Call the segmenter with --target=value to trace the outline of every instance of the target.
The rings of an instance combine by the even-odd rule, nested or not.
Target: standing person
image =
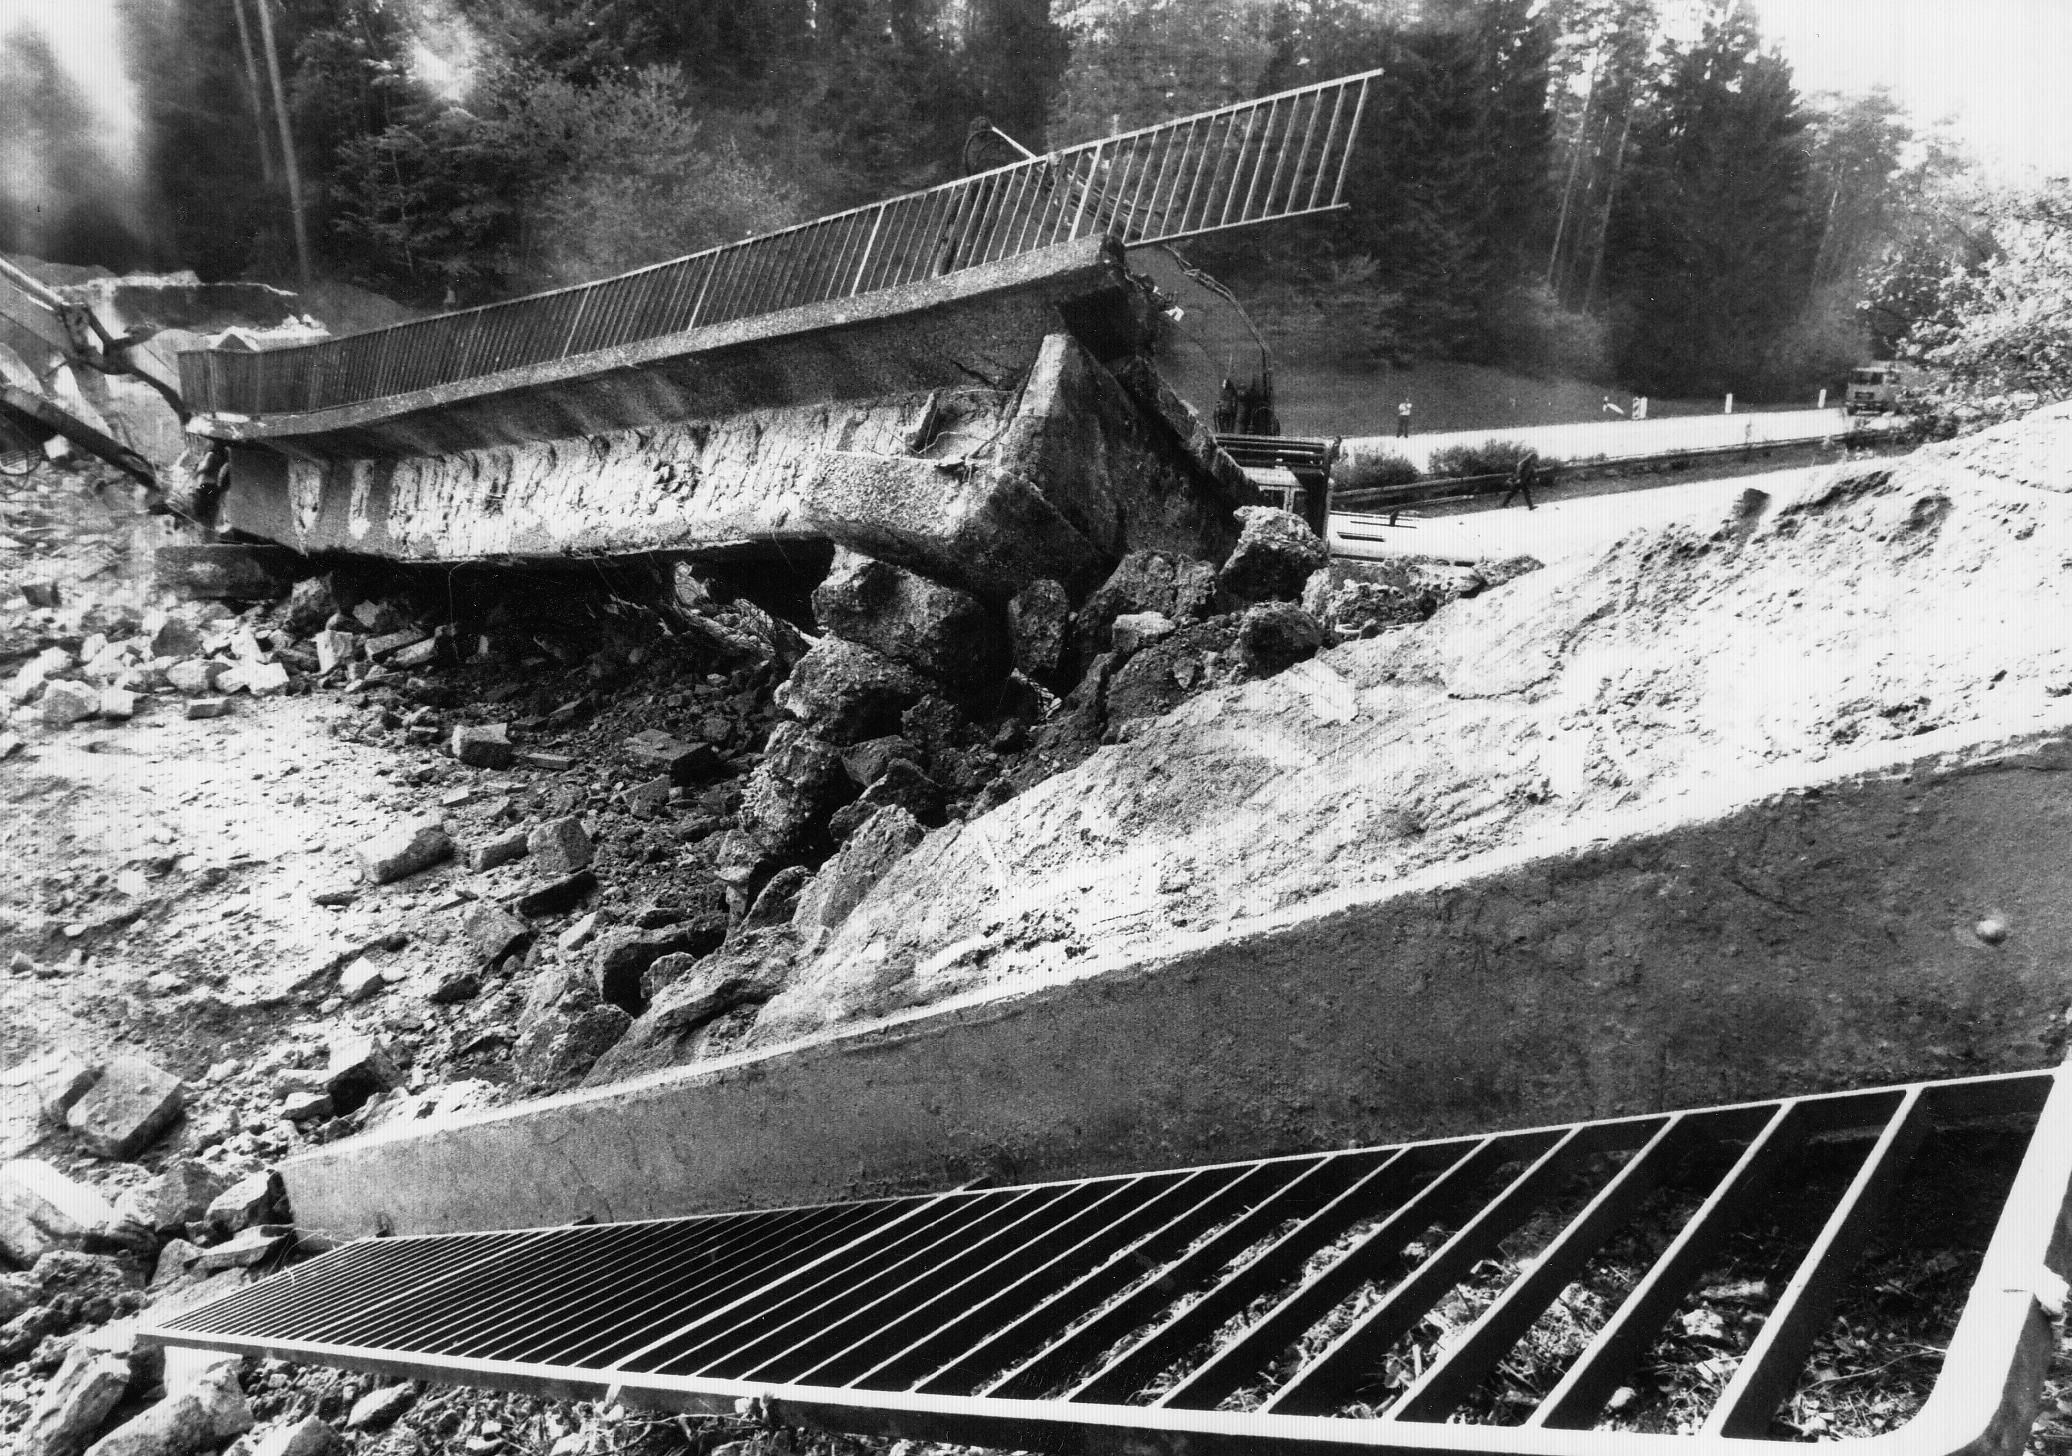
[[[1412,401],[1406,398],[1397,405],[1397,427],[1396,434],[1398,438],[1408,437],[1411,432]]]
[[[1627,412],[1611,400],[1607,393],[1603,398],[1602,412],[1608,414],[1619,417],[1624,417]]]
[[[1539,459],[1536,450],[1529,448],[1515,463],[1508,482],[1508,488],[1500,503],[1500,508],[1507,507],[1515,496],[1522,496],[1529,512],[1536,509],[1531,494],[1532,487],[1539,482]]]

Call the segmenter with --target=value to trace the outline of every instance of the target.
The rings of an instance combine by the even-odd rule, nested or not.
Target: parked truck
[[[1847,414],[1887,413],[1898,409],[1905,395],[1919,386],[1919,372],[1911,366],[1891,361],[1879,361],[1860,366],[1851,371],[1846,387],[1844,403]]]

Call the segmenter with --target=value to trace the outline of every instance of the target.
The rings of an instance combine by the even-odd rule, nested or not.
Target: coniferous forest
[[[615,272],[956,176],[966,124],[982,114],[1030,149],[1069,143],[1356,70],[1381,67],[1340,215],[1205,238],[1188,253],[1241,295],[1270,334],[1301,335],[1348,369],[1442,357],[1624,383],[1651,394],[1775,397],[1832,381],[1857,361],[1951,340],[2009,258],[2008,223],[2063,217],[2062,191],[2012,198],[1981,186],[1957,147],[1885,96],[1807,96],[1747,0],[676,0],[121,0],[138,137],[135,164],[123,175],[90,145],[92,101],[76,78],[18,42],[0,63],[0,122],[43,158],[44,195],[0,199],[0,249],[120,268],[193,267],[205,277],[295,281],[302,266],[424,308],[473,303]]]

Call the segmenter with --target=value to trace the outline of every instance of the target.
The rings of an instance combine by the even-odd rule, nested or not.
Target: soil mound
[[[1981,737],[2072,715],[2072,468],[2072,406],[2059,406],[1987,433],[1897,460],[1839,466],[1788,499],[1751,491],[1715,529],[1644,528],[1607,549],[1447,605],[1422,627],[1343,645],[1276,678],[1203,695],[996,811],[932,836],[880,881],[764,1013],[753,1040],[766,1044],[989,986],[1080,974],[1092,963],[1143,961],[1184,938],[1258,928],[1324,897],[1362,891],[1442,865],[1514,857],[1723,813],[1775,790],[1780,774],[1803,766],[1809,781],[1880,761],[1880,744],[1946,729]]]

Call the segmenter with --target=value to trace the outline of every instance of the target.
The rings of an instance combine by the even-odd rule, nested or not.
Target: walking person
[[[1404,438],[1409,436],[1411,432],[1412,401],[1406,398],[1397,405],[1397,438]]]
[[[1501,499],[1499,508],[1507,507],[1515,496],[1522,496],[1529,512],[1536,508],[1532,499],[1531,490],[1536,483],[1540,483],[1539,457],[1536,451],[1529,448],[1516,462],[1510,476],[1506,493]]]

